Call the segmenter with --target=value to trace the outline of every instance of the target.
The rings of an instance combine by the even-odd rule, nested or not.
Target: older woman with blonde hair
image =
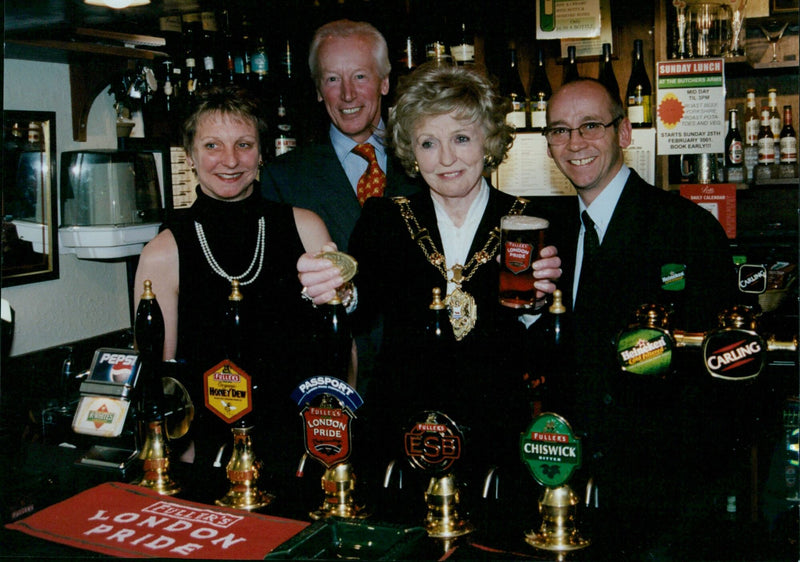
[[[362,331],[382,320],[383,335],[365,399],[372,412],[367,421],[379,442],[401,445],[402,428],[414,412],[430,409],[444,412],[463,428],[475,456],[490,451],[506,459],[517,459],[516,442],[530,415],[523,379],[522,345],[533,338],[520,318],[521,311],[498,305],[498,289],[500,240],[498,232],[501,217],[512,213],[548,217],[547,211],[533,202],[495,190],[486,178],[504,159],[513,139],[513,129],[504,121],[509,106],[486,76],[471,68],[422,66],[399,85],[397,101],[389,116],[388,132],[393,149],[410,175],[421,175],[429,189],[407,198],[368,199],[350,241],[349,252],[359,261],[359,273],[355,280],[360,298],[353,324]],[[339,279],[327,262],[305,254],[298,263],[301,282],[320,303],[330,298]],[[540,307],[560,274],[560,261],[553,246],[544,249],[532,266]],[[427,333],[433,290],[438,288],[450,314],[452,328],[444,337],[432,338]],[[384,451],[389,457],[398,451]]]

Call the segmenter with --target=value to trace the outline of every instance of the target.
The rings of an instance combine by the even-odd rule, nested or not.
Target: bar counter
[[[659,509],[645,496],[638,509],[621,514],[609,511],[601,494],[586,501],[587,467],[578,470],[568,484],[578,496],[575,527],[592,544],[565,556],[569,560],[743,560],[795,561],[800,557],[798,503],[785,500],[780,425],[776,420],[783,400],[797,387],[794,357],[776,357],[755,384],[732,389],[737,402],[718,396],[731,409],[749,408],[746,429],[739,428],[743,442],[738,460],[746,490],[740,490],[736,514],[728,514],[725,504],[728,480],[712,481],[696,495],[682,493],[683,514],[655,528],[647,521]],[[70,432],[71,415],[42,416],[43,411],[52,413],[56,385],[40,374],[54,367],[46,361],[24,359],[7,363],[18,375],[13,384],[4,376],[0,468],[4,524],[19,520],[107,481],[132,482],[138,475],[138,461],[125,473],[86,468],[75,463],[97,439],[81,439]],[[467,560],[557,560],[557,553],[536,549],[525,542],[525,532],[539,529],[542,523],[538,502],[543,490],[522,463],[497,468],[498,479],[485,486],[488,464],[470,474],[454,471],[463,480],[459,512],[476,530],[447,544],[425,536],[402,549],[396,558],[385,558],[382,552],[362,550],[360,559]],[[365,521],[372,526],[417,531],[425,525],[426,510],[424,495],[429,477],[412,470],[402,458],[397,464],[403,468],[403,490],[398,489],[396,477],[384,488],[385,460],[370,459],[370,451],[358,450],[356,433],[351,461],[356,478],[356,496],[371,514]],[[270,473],[269,450],[254,436],[254,449],[266,467],[258,487],[275,495],[275,500],[257,513],[311,523],[309,513],[319,508],[325,496],[319,483],[324,467],[308,459],[302,479],[293,472]],[[224,467],[229,455],[229,446],[219,468],[203,468],[172,459],[171,475],[183,488],[176,498],[218,509],[213,503],[229,489]],[[0,533],[0,557],[65,560],[99,558],[104,555],[51,542],[3,527]],[[98,346],[124,346],[120,340],[88,342],[86,351],[74,348],[77,363],[82,365]],[[303,559],[313,557],[302,551],[283,552],[286,558]],[[712,472],[716,458],[709,458],[704,473]],[[313,559],[341,556],[317,552]],[[719,387],[702,391],[720,393]]]

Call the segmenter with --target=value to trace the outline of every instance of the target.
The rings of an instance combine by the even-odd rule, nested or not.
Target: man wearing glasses
[[[632,128],[621,103],[597,80],[581,79],[568,83],[552,96],[547,111],[548,154],[577,190],[577,202],[565,219],[565,240],[556,241],[562,257],[564,302],[573,315],[574,362],[556,382],[559,412],[563,411],[577,432],[583,434],[588,460],[587,472],[598,486],[601,508],[613,510],[615,524],[625,519],[638,528],[615,527],[607,538],[618,532],[631,532],[621,543],[638,548],[631,536],[642,536],[645,549],[648,535],[639,533],[639,523],[651,530],[675,515],[689,493],[685,484],[698,481],[686,473],[697,468],[697,443],[685,437],[702,433],[694,424],[704,424],[700,416],[685,416],[686,408],[704,404],[689,402],[684,379],[685,373],[666,379],[622,372],[616,360],[614,337],[635,320],[636,309],[645,304],[660,304],[673,313],[670,319],[673,330],[702,331],[716,327],[718,313],[736,302],[736,284],[730,247],[723,229],[713,215],[680,195],[651,186],[623,163],[623,151],[631,142]],[[702,359],[693,374],[702,376]]]

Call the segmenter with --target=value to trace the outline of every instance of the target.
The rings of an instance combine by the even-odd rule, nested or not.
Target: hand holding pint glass
[[[499,302],[504,306],[515,308],[531,308],[535,306],[537,289],[534,285],[536,280],[533,273],[533,263],[541,257],[540,253],[545,245],[545,236],[550,222],[543,218],[520,215],[508,215],[501,218],[501,267],[499,281]]]

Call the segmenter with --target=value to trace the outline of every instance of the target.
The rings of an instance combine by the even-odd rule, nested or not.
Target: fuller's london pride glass
[[[539,258],[539,254],[544,245],[546,231],[549,226],[549,222],[543,218],[518,215],[508,215],[501,218],[501,268],[499,280],[499,301],[502,305],[513,308],[530,308],[534,306],[536,300],[532,264]]]

